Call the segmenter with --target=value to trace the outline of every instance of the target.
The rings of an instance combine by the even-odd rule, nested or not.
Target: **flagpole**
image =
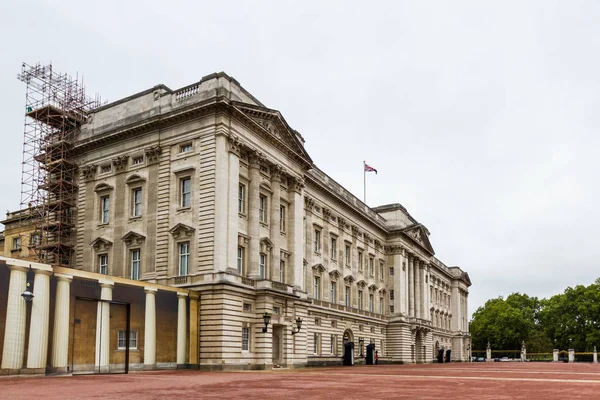
[[[366,163],[363,159],[363,178],[364,194],[363,198],[364,200],[365,205],[366,203]]]

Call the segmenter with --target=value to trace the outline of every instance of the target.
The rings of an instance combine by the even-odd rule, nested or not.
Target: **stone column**
[[[248,261],[248,277],[255,279],[259,279],[259,259],[260,237],[259,207],[260,185],[260,163],[263,158],[259,152],[253,152],[249,154],[249,175],[250,181],[248,191],[248,208],[247,212],[248,220],[248,233],[250,237],[249,251],[246,257]]]
[[[188,295],[185,293],[177,293],[178,301],[178,317],[177,340],[177,363],[178,367],[185,365],[186,361],[187,339],[187,328],[186,330],[187,322],[186,299]]]
[[[198,321],[199,317],[198,312],[199,308],[198,307],[199,294],[196,292],[190,292],[189,295],[190,300],[189,321],[189,364],[194,367],[197,367],[199,363],[198,356],[198,346],[199,342],[198,333]]]
[[[402,256],[400,252],[398,252],[393,254],[393,265],[394,273],[393,280],[394,298],[393,303],[394,309],[394,313],[403,314],[405,313],[403,300],[406,294],[404,293],[403,282],[401,278],[402,274]]]
[[[68,362],[69,329],[70,315],[70,284],[74,276],[55,273],[54,276],[57,282],[56,287],[55,308],[54,319],[51,366],[54,372],[59,372],[63,373],[67,372]]]
[[[487,343],[486,354],[486,360],[487,362],[491,362],[492,361],[491,352],[491,346],[489,342]]]
[[[559,349],[553,349],[553,362],[558,362],[559,354]]]
[[[144,338],[144,369],[148,370],[155,369],[156,365],[156,297],[157,289],[148,287],[144,289],[145,295],[145,315]]]
[[[597,353],[596,346],[594,346],[593,351],[593,363],[596,364],[598,363]]]
[[[271,168],[271,181],[272,195],[270,205],[270,239],[273,243],[273,247],[271,250],[271,280],[275,281],[279,281],[280,255],[280,216],[281,180],[282,168],[279,164]]]
[[[228,176],[229,191],[227,233],[227,267],[232,269],[237,270],[237,255],[239,223],[238,201],[239,195],[239,169],[240,143],[235,136],[229,136],[229,178]]]
[[[22,368],[23,364],[25,340],[26,314],[26,302],[21,295],[26,289],[27,279],[27,268],[22,266],[8,265],[10,272],[6,317],[3,353],[1,368],[6,369],[18,370]]]
[[[568,362],[570,363],[574,363],[574,349],[570,348],[568,351]]]
[[[420,311],[419,311],[421,319],[426,320],[428,319],[428,315],[429,313],[426,302],[427,296],[427,292],[426,294],[428,284],[425,279],[426,271],[425,264],[422,260],[419,264],[419,271],[418,269],[419,274],[420,290],[419,299]]]
[[[302,196],[304,186],[304,182],[303,178],[291,178],[289,185],[290,200],[289,221],[289,230],[288,234],[289,240],[288,251],[292,252],[290,259],[290,267],[293,272],[293,285],[296,290],[307,291],[304,287],[303,262],[303,208],[304,206]]]
[[[97,310],[96,337],[95,368],[98,368],[99,373],[110,372],[110,301],[112,301],[112,289],[114,285],[114,282],[110,281],[99,280],[101,291],[100,301],[98,301]]]
[[[420,268],[421,260],[415,257],[413,264],[413,272],[415,291],[414,295],[415,311],[415,317],[418,319],[422,318],[421,313],[421,292],[422,290],[421,285],[420,272]]]
[[[452,315],[450,323],[450,328],[452,331],[456,331],[460,330],[460,322],[462,318],[461,308],[460,303],[460,295],[459,297],[460,292],[458,286],[458,281],[451,281],[451,289],[450,308]]]
[[[214,271],[225,271],[227,267],[228,243],[229,203],[228,201],[230,184],[229,178],[228,138],[222,134],[216,134],[216,141],[215,174],[215,198],[218,200],[213,203],[215,208],[214,215]],[[190,269],[190,271],[196,271],[196,267]],[[200,190],[196,189],[195,192],[200,194]],[[196,263],[191,264],[196,266]]]
[[[27,369],[31,369],[35,373],[45,373],[47,362],[49,325],[50,297],[50,277],[52,273],[52,268],[39,266],[34,269],[35,273],[33,291],[34,297],[32,302],[29,334],[27,364]]]
[[[524,362],[526,361],[526,346],[524,341],[523,341],[521,349],[521,361]]]
[[[409,317],[415,317],[415,310],[414,295],[415,291],[414,280],[414,271],[413,266],[414,258],[412,254],[408,254],[408,282],[409,290],[408,297]]]

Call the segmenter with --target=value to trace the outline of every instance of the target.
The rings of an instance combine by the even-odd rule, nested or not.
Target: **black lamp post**
[[[30,289],[31,283],[29,282],[26,283],[26,288],[25,290],[21,295],[25,300],[27,303],[31,303],[33,299],[34,296]]]
[[[263,319],[265,326],[262,330],[263,333],[266,333],[268,329],[268,325],[269,325],[271,319],[271,315],[267,312],[266,311],[263,315]]]
[[[296,323],[297,331],[296,328],[292,327],[292,335],[299,333],[301,328],[302,322],[302,320],[299,316],[296,320]]]
[[[364,338],[360,337],[359,339],[360,351],[360,357],[363,357],[363,352]]]

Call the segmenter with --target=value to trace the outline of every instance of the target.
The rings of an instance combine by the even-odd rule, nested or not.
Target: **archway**
[[[347,329],[344,331],[343,338],[343,342],[344,346],[345,344],[350,342],[354,342],[354,340],[353,333],[351,329]]]
[[[440,346],[439,345],[439,341],[436,341],[435,346],[433,353],[433,358],[436,358],[438,355]]]

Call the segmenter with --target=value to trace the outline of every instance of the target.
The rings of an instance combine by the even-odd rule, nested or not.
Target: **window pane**
[[[181,207],[190,207],[191,205],[191,178],[187,177],[189,178],[183,178],[181,181]]]
[[[263,254],[261,254],[259,260],[259,275],[261,279],[265,279],[265,275],[266,265],[265,266],[266,260],[266,256]]]
[[[181,243],[179,246],[179,275],[187,275],[189,272],[189,255],[190,257],[189,250],[189,242],[184,242],[186,243]]]

